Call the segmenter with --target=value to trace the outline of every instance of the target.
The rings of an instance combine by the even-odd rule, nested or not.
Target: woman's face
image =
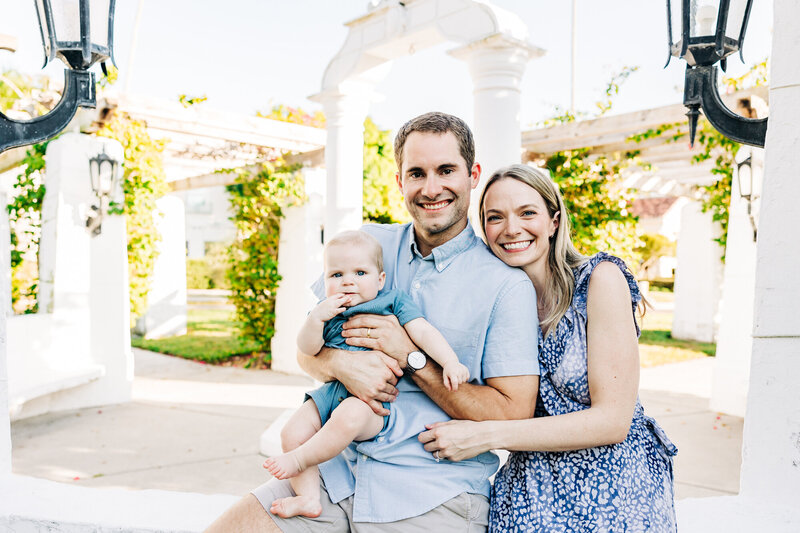
[[[550,217],[544,199],[536,190],[524,183],[512,178],[504,178],[493,183],[486,194],[484,202],[485,229],[488,245],[495,255],[510,266],[524,268],[530,275],[536,270],[529,267],[546,266],[550,245],[550,238],[556,231],[558,224],[558,215]]]

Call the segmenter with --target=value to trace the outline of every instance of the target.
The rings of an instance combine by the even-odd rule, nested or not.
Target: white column
[[[117,141],[75,133],[67,133],[48,145],[46,185],[47,190],[43,206],[42,237],[40,247],[40,313],[52,321],[49,349],[44,362],[64,370],[75,370],[92,367],[102,367],[101,376],[84,385],[60,391],[52,395],[47,410],[60,410],[122,402],[130,399],[133,374],[133,361],[130,349],[126,227],[123,217],[107,215],[103,218],[101,235],[91,238],[85,227],[85,215],[90,204],[97,201],[91,190],[88,159],[103,151],[119,161],[123,161],[123,148]]]
[[[186,220],[183,202],[178,196],[170,194],[157,200],[157,210],[159,214],[155,220],[159,238],[151,286],[148,292],[148,307],[146,312],[135,325],[138,332],[148,338],[159,338],[185,334],[187,329],[186,237]]]
[[[271,342],[272,370],[296,374],[305,374],[297,363],[297,335],[309,311],[315,304],[317,299],[310,289],[310,285],[317,279],[322,271],[322,253],[321,230],[323,219],[323,209],[322,197],[318,194],[309,194],[309,200],[305,205],[286,209],[284,218],[281,222],[281,230],[279,248],[279,273],[282,278],[276,296],[276,306],[275,333]]]
[[[756,260],[756,244],[747,201],[741,197],[735,170],[730,202],[724,278],[719,314],[720,321],[712,384],[710,409],[732,415],[743,417],[745,413],[751,359]],[[744,145],[736,156],[739,162],[750,156],[754,192],[760,191],[760,184],[763,173],[763,150]]]
[[[7,208],[7,194],[4,192],[0,192],[0,226],[0,284],[4,285],[0,294],[0,312],[4,315],[11,314],[12,310],[11,293],[10,236],[10,226]]]
[[[11,442],[8,397],[9,388],[8,379],[6,342],[7,336],[7,314],[4,307],[0,312],[0,479],[11,475]],[[0,254],[3,258],[4,266],[0,274],[5,278],[8,268],[10,249],[9,238],[0,239]],[[10,299],[10,285],[4,281],[0,286],[0,301],[4,302]],[[7,218],[5,212],[0,213],[0,219]]]
[[[524,42],[497,34],[450,51],[451,56],[465,61],[468,65],[473,82],[474,112],[474,132],[476,147],[476,161],[481,164],[483,173],[481,184],[473,195],[473,208],[477,207],[475,197],[482,189],[482,185],[494,171],[501,167],[520,162],[521,154],[521,126],[520,121],[521,91],[520,87],[527,63],[530,59],[543,55],[543,51]]]
[[[327,174],[327,183],[324,228],[326,241],[341,231],[358,229],[362,223],[363,185],[363,125],[369,106],[369,92],[362,88],[346,92],[329,90],[314,96],[314,100],[322,103],[326,119],[327,137],[325,151],[325,163]]]
[[[84,397],[79,402],[80,406],[119,403],[130,401],[134,374],[134,362],[130,340],[130,307],[126,224],[125,217],[120,215],[104,215],[101,234],[91,239],[90,262],[90,346],[91,361],[106,368],[101,378],[74,392]],[[124,161],[123,147],[116,141],[104,139],[105,152],[119,161]],[[115,197],[122,199],[121,183]]]
[[[677,263],[675,279],[675,305],[672,329],[672,336],[679,339],[688,339],[706,342],[713,342],[716,335],[716,323],[723,269],[722,256],[722,249],[713,239],[720,235],[719,225],[712,221],[711,213],[702,213],[699,202],[690,202],[682,209],[680,231],[677,243]]]
[[[800,64],[796,59],[800,53],[800,41],[796,24],[800,9],[796,0],[774,0],[773,50],[771,56],[770,114],[766,145],[764,184],[759,224],[755,293],[755,311],[750,388],[743,439],[743,462],[741,480],[741,495],[792,507],[796,521],[800,522],[797,500],[800,489],[800,315],[797,308],[800,297],[800,211],[796,203],[800,195],[800,181],[797,170],[800,166],[800,129]]]
[[[85,227],[85,220],[89,207],[96,201],[91,188],[89,169],[89,159],[102,150],[102,142],[87,135],[70,132],[49,143],[46,154],[47,171],[45,181],[46,191],[42,207],[42,222],[39,255],[39,313],[53,316],[53,338],[49,339],[51,346],[70,347],[57,358],[63,363],[88,363],[90,359],[89,309],[90,263],[91,238]]]

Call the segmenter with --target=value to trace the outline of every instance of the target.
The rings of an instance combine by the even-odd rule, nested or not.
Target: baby
[[[377,296],[385,282],[381,244],[373,236],[360,231],[348,231],[335,236],[324,248],[324,281],[326,297],[310,312],[298,336],[298,347],[305,354],[316,354],[324,346],[352,350],[367,350],[346,344],[341,334],[343,325],[351,315],[368,313],[385,315],[394,314],[415,344],[442,367],[444,386],[451,391],[469,379],[469,371],[459,360],[441,333],[423,318],[420,310],[407,294],[396,289]],[[368,405],[350,394],[340,382],[334,380],[307,394],[307,399],[284,427],[282,434],[283,455],[267,459],[263,466],[278,479],[289,479],[296,497],[278,499],[272,505],[269,512],[285,518],[299,515],[315,517],[321,513],[318,465],[338,455],[352,442],[373,439],[385,426],[389,418],[375,414]]]

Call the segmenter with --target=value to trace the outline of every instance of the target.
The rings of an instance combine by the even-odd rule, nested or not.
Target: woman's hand
[[[459,420],[452,420],[446,422],[442,422],[426,425],[427,430],[419,434],[418,439],[424,446],[425,450],[432,453],[437,460],[442,459],[453,461],[459,461],[472,458],[493,448],[485,437],[492,434],[487,426],[492,422],[478,422]]]

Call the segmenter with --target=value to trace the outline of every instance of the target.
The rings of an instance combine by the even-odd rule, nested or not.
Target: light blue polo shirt
[[[469,369],[472,383],[484,384],[487,378],[521,375],[538,375],[537,342],[538,321],[533,284],[522,270],[509,267],[496,258],[468,225],[461,233],[423,258],[416,248],[413,226],[409,225],[366,225],[362,230],[376,237],[382,245],[387,279],[384,290],[403,289],[421,307],[426,319],[442,333],[461,361]],[[485,453],[475,458],[459,462],[436,462],[431,454],[425,451],[417,437],[431,423],[450,419],[408,376],[398,382],[398,394],[385,429],[372,440],[353,444],[339,456],[318,466],[331,500],[335,503],[354,494],[353,520],[357,522],[391,522],[422,514],[463,492],[477,493],[489,497],[490,487],[488,479],[498,469],[499,459],[492,453]],[[321,298],[325,293],[320,279],[312,288]]]

